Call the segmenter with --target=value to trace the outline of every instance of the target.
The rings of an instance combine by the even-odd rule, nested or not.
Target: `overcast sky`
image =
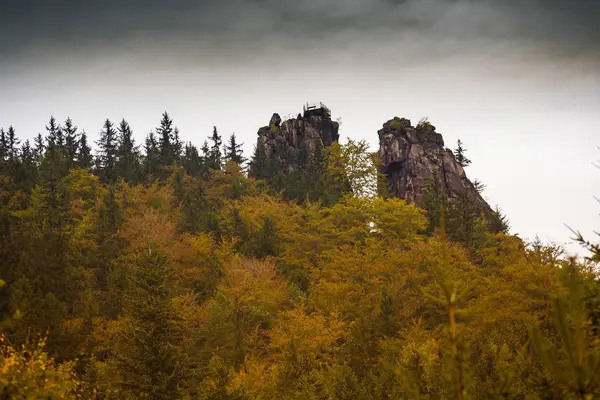
[[[390,117],[406,117],[415,122],[427,115],[451,148],[460,137],[474,163],[466,170],[470,179],[478,178],[488,186],[484,194],[491,205],[499,205],[511,220],[513,231],[524,238],[566,243],[570,235],[564,223],[588,233],[600,225],[600,206],[592,197],[600,194],[600,171],[590,164],[599,157],[600,99],[600,0],[228,0],[210,1],[106,0],[0,0],[0,126],[14,125],[20,137],[31,138],[43,130],[51,113],[61,121],[69,116],[95,140],[105,118],[129,120],[139,143],[157,124],[163,111],[171,112],[183,138],[200,145],[215,124],[225,136],[234,131],[244,142],[249,157],[259,127],[267,124],[273,112],[296,115],[304,103],[322,101],[332,109],[333,116],[342,118],[341,138],[366,139],[377,149],[377,131]]]

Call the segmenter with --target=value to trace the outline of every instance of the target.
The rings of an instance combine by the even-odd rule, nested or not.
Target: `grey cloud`
[[[551,47],[553,51],[574,54],[597,53],[596,45],[600,39],[600,25],[595,21],[600,13],[600,2],[593,0],[305,0],[221,0],[214,1],[166,0],[85,0],[8,0],[0,14],[0,56],[7,59],[33,48],[43,48],[62,54],[93,46],[121,46],[129,41],[213,42],[215,46],[223,42],[249,43],[255,46],[263,42],[305,40],[312,44],[327,47],[350,41],[375,42],[379,40],[404,40],[411,37],[431,40],[452,39],[459,41],[479,40],[536,43]]]

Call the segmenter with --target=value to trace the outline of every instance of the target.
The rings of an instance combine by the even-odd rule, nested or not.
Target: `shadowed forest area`
[[[509,232],[508,219],[498,212],[486,219],[468,201],[450,202],[431,181],[421,208],[389,195],[375,157],[364,141],[303,149],[302,162],[286,173],[259,145],[247,161],[235,136],[223,139],[216,127],[200,147],[182,141],[172,119],[166,112],[153,132],[137,145],[129,123],[106,121],[93,151],[86,134],[69,119],[61,123],[53,118],[33,142],[20,140],[13,126],[0,131],[0,311],[0,398],[97,399],[592,399],[600,397],[600,283],[598,275],[599,247],[579,237],[586,259],[567,259],[560,247],[538,241],[527,243]],[[458,159],[466,167],[469,163],[459,141]]]

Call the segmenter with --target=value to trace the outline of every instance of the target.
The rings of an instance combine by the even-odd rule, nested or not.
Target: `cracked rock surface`
[[[426,123],[413,127],[408,119],[395,117],[385,123],[378,132],[379,140],[379,157],[382,163],[381,168],[383,173],[387,175],[391,193],[397,197],[422,207],[423,191],[432,178],[439,179],[449,198],[454,199],[464,195],[476,203],[481,210],[487,215],[492,214],[492,209],[482,197],[473,184],[467,177],[463,168],[456,160],[452,151],[444,147],[444,141],[442,135],[436,132],[433,125]]]

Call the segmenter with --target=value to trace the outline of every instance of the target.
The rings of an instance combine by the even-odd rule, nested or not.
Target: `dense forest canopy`
[[[0,130],[0,311],[2,315],[0,343],[1,398],[168,399],[589,399],[600,397],[600,286],[596,265],[600,258],[598,247],[579,238],[591,252],[588,260],[566,259],[560,247],[536,241],[530,244],[509,233],[507,218],[497,212],[495,221],[481,217],[466,199],[450,202],[431,181],[423,209],[387,195],[375,158],[363,141],[307,149],[297,168],[282,175],[279,166],[258,146],[248,162],[234,134],[224,141],[216,126],[201,146],[182,142],[175,123],[166,112],[142,144],[135,143],[132,127],[125,121],[105,121],[95,148],[70,118],[63,122],[50,118],[44,135],[22,142],[12,126]],[[460,142],[456,153],[465,167],[470,163]]]

